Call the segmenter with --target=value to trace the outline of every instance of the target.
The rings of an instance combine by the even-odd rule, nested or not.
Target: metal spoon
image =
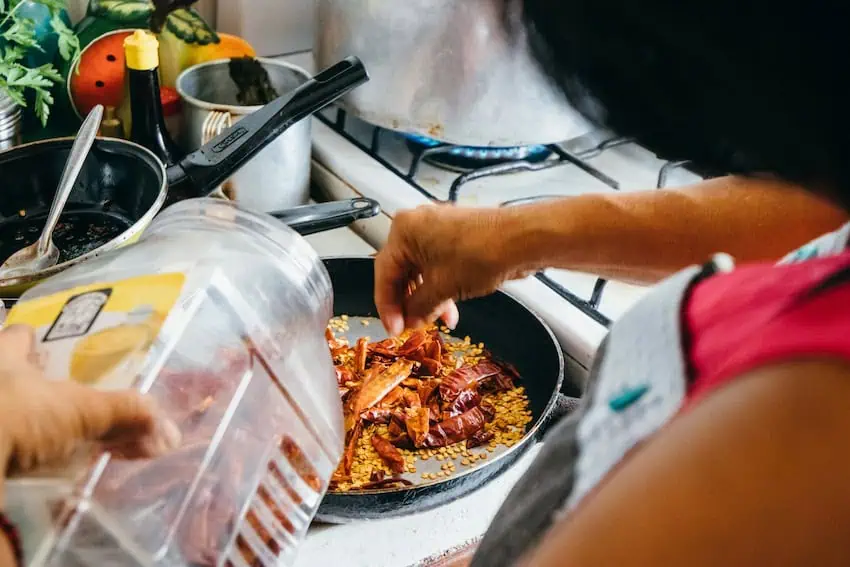
[[[43,230],[38,241],[14,253],[0,267],[0,280],[8,278],[22,276],[52,267],[59,261],[59,251],[52,239],[52,234],[96,137],[102,119],[103,108],[100,104],[93,108],[84,121],[73,144]]]

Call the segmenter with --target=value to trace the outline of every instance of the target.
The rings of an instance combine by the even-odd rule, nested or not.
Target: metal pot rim
[[[223,111],[235,115],[247,115],[259,110],[263,105],[246,106],[212,103],[197,98],[187,93],[183,86],[186,77],[191,73],[207,67],[221,66],[230,62],[229,57],[205,62],[191,66],[180,73],[175,82],[175,88],[182,99],[192,105],[202,109],[213,111]],[[286,62],[268,58],[257,57],[255,59],[264,65],[286,68],[303,78],[306,83],[313,76],[301,67]]]
[[[155,154],[143,146],[127,140],[117,138],[97,136],[97,141],[105,141],[126,144],[143,153],[148,154],[159,166],[159,173],[161,179],[159,193],[156,199],[149,209],[135,222],[123,232],[105,244],[82,255],[47,269],[39,271],[23,276],[0,279],[0,292],[37,283],[78,264],[94,258],[106,252],[119,248],[145,228],[162,208],[167,195],[167,176],[165,166]],[[52,143],[66,142],[70,145],[74,141],[74,136],[66,136],[31,142],[15,146],[12,151],[19,149]]]

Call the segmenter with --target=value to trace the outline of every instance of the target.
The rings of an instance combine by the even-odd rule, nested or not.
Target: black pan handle
[[[363,198],[350,199],[317,204],[300,206],[284,210],[268,213],[272,216],[282,221],[301,235],[307,235],[346,226],[358,220],[367,219],[377,216],[381,210],[379,203],[373,199]]]
[[[580,398],[571,397],[559,392],[553,406],[548,414],[544,416],[538,429],[538,439],[542,440],[551,428],[559,423],[563,419],[577,410],[580,404]]]
[[[355,57],[347,57],[309,80],[291,93],[282,96],[242,119],[202,147],[188,155],[178,163],[168,168],[169,202],[189,198],[206,196],[287,129],[294,124],[326,106],[368,80],[368,75],[361,61]]]

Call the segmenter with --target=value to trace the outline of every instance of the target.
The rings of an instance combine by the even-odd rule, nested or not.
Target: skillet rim
[[[504,473],[508,466],[520,458],[538,438],[543,424],[549,417],[558,400],[565,376],[565,363],[563,350],[550,326],[533,310],[513,294],[498,288],[494,293],[484,297],[500,295],[515,303],[534,318],[539,325],[546,333],[551,341],[558,359],[558,374],[554,390],[540,414],[519,442],[482,466],[461,471],[449,478],[427,483],[406,487],[353,492],[335,492],[327,491],[323,500],[329,496],[340,500],[340,506],[345,501],[352,502],[364,496],[378,496],[384,494],[407,494],[414,498],[417,492],[437,490],[444,483],[460,482],[467,476],[496,465],[505,465],[496,470],[489,470],[482,482],[466,491],[461,487],[456,495],[444,504],[473,492]],[[327,261],[352,260],[374,264],[374,256],[360,255],[335,255],[320,257],[324,265]],[[399,515],[406,515],[426,511],[427,507]],[[432,508],[443,504],[434,504]],[[317,517],[321,515],[321,506]]]
[[[105,244],[73,259],[27,275],[0,279],[0,294],[18,296],[30,287],[44,280],[83,262],[97,257],[102,254],[119,248],[144,230],[162,209],[167,196],[167,177],[165,165],[155,154],[146,148],[132,141],[112,137],[96,136],[95,147],[102,146],[106,151],[112,146],[125,146],[143,155],[132,156],[148,162],[151,167],[155,167],[160,179],[158,194],[154,202],[142,216],[123,232]],[[24,153],[40,146],[44,147],[46,151],[69,148],[75,139],[73,135],[25,143],[0,153],[0,163],[10,159],[15,159],[16,154]]]

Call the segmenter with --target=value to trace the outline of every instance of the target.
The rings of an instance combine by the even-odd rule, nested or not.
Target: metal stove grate
[[[568,151],[558,144],[533,147],[549,149],[550,154],[541,159],[541,151],[531,152],[530,157],[503,161],[461,171],[451,185],[447,202],[457,202],[460,193],[466,183],[492,176],[519,174],[526,171],[538,171],[555,167],[574,166],[615,190],[619,190],[619,183],[586,161],[616,147],[633,143],[632,139],[612,136],[588,150],[576,153]],[[370,145],[366,146],[346,131],[347,112],[337,106],[335,120],[321,113],[316,114],[317,118],[351,143],[369,155],[379,163],[397,175],[419,192],[433,201],[444,202],[415,179],[423,162],[428,163],[436,156],[457,153],[458,146],[432,141],[418,144],[414,143],[408,144],[412,157],[411,166],[405,171],[393,165],[380,154],[384,136],[399,135],[392,131],[373,126]],[[606,327],[612,323],[599,309],[607,282],[604,278],[597,278],[591,296],[586,300],[579,297],[543,273],[539,273],[534,277],[593,320]],[[656,187],[660,189],[667,186],[669,175],[678,168],[688,168],[690,161],[668,161],[659,170]]]

